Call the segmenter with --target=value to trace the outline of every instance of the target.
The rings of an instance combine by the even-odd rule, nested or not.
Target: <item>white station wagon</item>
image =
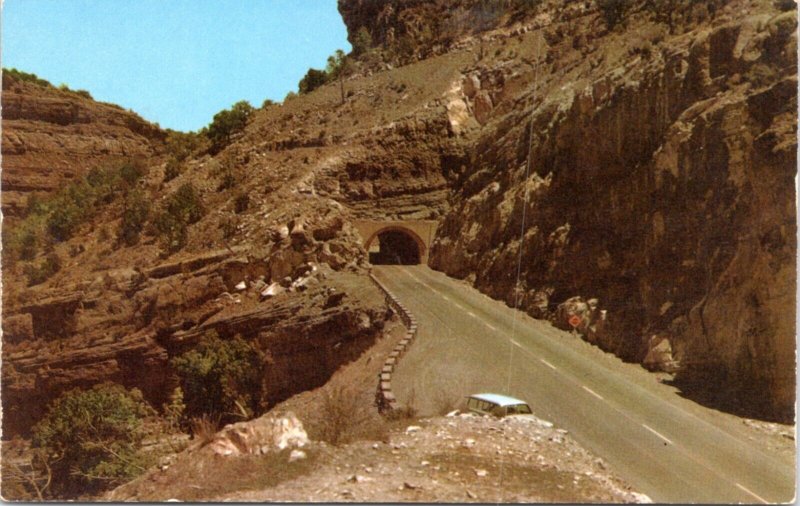
[[[491,415],[499,417],[526,415],[533,415],[529,405],[521,400],[499,394],[485,393],[470,395],[467,399],[467,407],[470,412],[485,415]]]

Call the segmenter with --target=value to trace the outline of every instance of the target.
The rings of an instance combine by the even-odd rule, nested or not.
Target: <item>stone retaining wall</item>
[[[371,272],[370,277],[385,295],[388,304],[400,317],[407,330],[406,334],[389,355],[385,361],[379,375],[376,396],[376,403],[380,412],[385,412],[393,410],[399,406],[391,387],[392,375],[400,360],[416,337],[417,333],[417,321],[399,299],[380,283]]]

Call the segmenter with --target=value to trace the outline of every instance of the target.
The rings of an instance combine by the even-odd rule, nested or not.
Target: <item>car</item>
[[[490,415],[498,417],[515,416],[532,416],[532,411],[529,405],[525,402],[521,400],[503,395],[490,393],[480,393],[471,395],[467,397],[467,407],[470,412],[483,415]]]

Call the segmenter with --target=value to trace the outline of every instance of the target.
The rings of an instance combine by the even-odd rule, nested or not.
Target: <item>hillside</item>
[[[159,410],[180,382],[174,359],[199,346],[211,331],[227,342],[239,337],[259,352],[258,385],[245,392],[252,403],[243,411],[255,417],[300,393],[323,386],[336,371],[371,349],[394,323],[384,296],[369,278],[369,255],[353,223],[357,220],[438,220],[429,266],[470,283],[485,294],[567,329],[569,315],[580,315],[579,334],[603,349],[663,373],[699,402],[753,418],[789,423],[794,419],[796,241],[794,180],[796,172],[796,6],[768,0],[633,2],[616,20],[593,1],[497,2],[488,10],[483,2],[338,0],[351,40],[366,27],[375,47],[355,59],[350,76],[251,113],[244,128],[215,150],[201,134],[167,143],[167,134],[128,112],[73,93],[3,77],[3,210],[15,218],[4,227],[2,392],[4,437],[25,436],[61,393],[109,381],[140,390],[148,403]],[[28,205],[30,191],[39,193],[37,206]]]
[[[163,148],[165,132],[131,112],[114,105],[97,102],[86,96],[70,90],[63,90],[48,84],[26,80],[12,72],[4,72],[2,83],[2,119],[3,123],[2,142],[3,163],[2,182],[2,210],[5,217],[18,216],[23,212],[27,197],[33,192],[50,192],[60,187],[64,182],[85,174],[90,169],[113,160],[133,158],[145,159],[154,158]]]

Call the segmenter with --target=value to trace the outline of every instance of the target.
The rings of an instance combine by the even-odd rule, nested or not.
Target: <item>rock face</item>
[[[338,0],[338,8],[348,29],[350,43],[354,42],[357,33],[362,27],[367,29],[374,44],[389,50],[389,57],[406,62],[439,54],[458,46],[462,40],[498,26],[505,25],[522,18],[532,9],[534,3],[523,1],[488,2],[477,0],[395,0],[383,2],[368,0]]]
[[[687,28],[680,38],[665,37],[655,48],[638,42],[633,32],[610,34],[576,50],[573,41],[592,31],[581,19],[551,27],[529,54],[537,71],[523,84],[506,82],[503,99],[489,115],[472,165],[455,186],[451,212],[445,217],[432,250],[431,266],[470,281],[483,291],[540,317],[550,315],[561,321],[555,305],[575,295],[597,298],[608,316],[602,331],[590,331],[590,318],[582,319],[582,332],[601,346],[629,360],[655,359],[647,340],[656,333],[671,343],[669,352],[680,364],[679,379],[709,381],[757,404],[766,416],[789,419],[794,409],[795,174],[796,170],[796,12],[779,13],[764,1],[745,8],[733,1],[709,23]],[[636,17],[629,24],[640,33],[655,29]]]
[[[106,162],[123,159],[153,157],[162,145],[165,133],[157,126],[147,122],[135,114],[113,105],[101,103],[74,93],[17,79],[4,72],[2,84],[2,150],[3,154],[2,193],[3,200],[2,209],[4,214],[14,216],[20,213],[30,192],[48,192],[60,187],[62,183]]]

